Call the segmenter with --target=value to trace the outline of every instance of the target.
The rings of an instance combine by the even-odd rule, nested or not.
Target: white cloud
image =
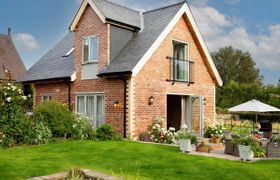
[[[16,34],[14,38],[15,44],[19,51],[27,52],[31,52],[39,48],[39,44],[33,35],[26,33],[19,33],[17,34]]]
[[[207,45],[212,52],[217,50],[222,47],[229,46],[240,49],[243,51],[248,51],[252,55],[253,59],[257,64],[257,66],[268,70],[280,70],[280,29],[280,24],[272,25],[257,34],[253,34],[249,32],[245,27],[246,22],[244,22],[241,18],[237,17],[229,17],[212,7],[208,6],[199,7],[197,6],[192,6],[191,8],[200,29],[205,40]]]

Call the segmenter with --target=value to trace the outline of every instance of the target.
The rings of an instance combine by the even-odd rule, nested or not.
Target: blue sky
[[[216,51],[221,47],[231,45],[244,51],[249,51],[260,69],[266,83],[270,83],[277,84],[280,77],[280,15],[279,10],[280,4],[280,0],[271,0],[267,1],[261,0],[189,0],[190,6],[208,46],[211,51]],[[31,66],[59,40],[68,32],[68,28],[82,0],[1,0],[0,11],[0,33],[7,33],[7,28],[11,27],[14,40],[21,56],[27,68]],[[143,11],[178,2],[182,0],[113,0],[111,1]]]

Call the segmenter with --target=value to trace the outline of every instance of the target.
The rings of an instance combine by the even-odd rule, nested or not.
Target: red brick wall
[[[134,120],[135,134],[136,139],[140,133],[146,130],[147,126],[151,124],[157,116],[166,120],[167,114],[167,94],[170,93],[182,94],[199,95],[207,98],[204,115],[208,122],[214,122],[215,112],[215,106],[214,102],[215,94],[215,83],[208,70],[202,55],[200,46],[198,46],[197,41],[194,37],[188,21],[182,17],[164,41],[152,56],[150,60],[145,64],[143,68],[135,78],[135,116]],[[165,56],[172,56],[172,48],[173,50],[172,42],[173,38],[189,43],[190,60],[195,61],[195,84],[190,85],[183,83],[176,83],[173,85],[165,80],[170,79],[171,70],[170,69],[170,61]],[[155,96],[155,103],[151,106],[148,105],[148,100],[150,96]]]
[[[78,26],[75,31],[74,39],[75,47],[75,65],[77,74],[77,78],[74,83],[73,89],[72,91],[76,93],[84,93],[88,92],[97,93],[104,93],[105,97],[105,117],[106,123],[112,124],[117,130],[119,132],[123,135],[123,96],[124,90],[123,85],[123,81],[119,79],[103,79],[101,78],[93,80],[82,80],[82,65],[83,57],[82,50],[83,44],[82,46],[83,37],[94,35],[97,35],[99,38],[99,45],[98,49],[99,55],[98,57],[99,61],[99,72],[103,70],[108,63],[109,59],[109,32],[109,25],[103,23],[93,9],[88,5],[85,11],[78,24]],[[114,106],[114,102],[116,99],[119,103],[116,109]],[[73,101],[75,103],[75,94],[72,95]]]
[[[95,35],[99,37],[99,58],[99,71],[102,71],[106,65],[109,59],[109,38],[108,33],[109,29],[109,25],[102,22],[92,8],[88,6],[85,11],[79,22],[77,27],[74,33],[74,45],[75,43],[74,57],[76,72],[76,79],[73,83],[71,89],[71,104],[75,112],[76,110],[76,97],[77,93],[103,93],[105,100],[105,119],[106,123],[112,124],[120,134],[123,134],[123,104],[124,84],[122,80],[118,79],[106,79],[102,78],[90,80],[82,80],[82,60],[83,62],[82,45],[83,37]],[[40,102],[40,98],[43,93],[50,93],[54,92],[58,95],[54,98],[63,103],[68,103],[68,87],[62,83],[49,83],[47,84],[41,84],[36,85],[36,102]],[[114,104],[115,100],[119,102],[118,106],[115,109]],[[57,89],[60,89],[59,93],[56,92]]]
[[[37,84],[35,84],[35,97],[34,95],[35,100],[35,104],[37,104],[41,102],[42,98],[42,96],[47,94],[51,94],[54,99],[62,103],[67,104],[68,104],[68,87],[67,83],[59,81],[55,82],[49,82]]]

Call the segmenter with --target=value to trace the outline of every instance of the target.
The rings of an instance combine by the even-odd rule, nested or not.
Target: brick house
[[[3,80],[10,80],[14,81],[16,80],[27,71],[23,63],[21,58],[18,53],[17,50],[14,45],[10,31],[12,30],[9,27],[8,34],[0,34],[0,81]]]
[[[86,114],[92,121],[94,128],[106,123],[112,124],[124,137],[130,136],[135,139],[151,125],[158,116],[163,119],[165,128],[174,127],[178,130],[185,124],[201,136],[205,123],[210,124],[215,122],[215,85],[221,86],[222,82],[202,37],[195,22],[194,18],[187,3],[183,2],[145,12],[141,12],[118,5],[105,0],[84,0],[70,26],[70,32],[32,67],[19,80],[25,83],[34,83],[36,90],[34,100],[36,104],[49,99],[55,99],[70,106],[73,111]]]

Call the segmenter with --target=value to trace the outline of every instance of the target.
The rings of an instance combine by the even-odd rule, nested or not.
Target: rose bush
[[[162,127],[162,122],[158,120],[156,120],[154,124],[150,127],[149,128],[149,133],[152,141],[156,143],[160,143],[175,144],[177,142],[178,138],[178,134],[179,133],[175,132],[175,128],[171,127],[167,130],[163,128]]]
[[[22,108],[24,104],[28,97],[24,96],[21,85],[14,82],[10,82],[2,81],[0,84],[0,135],[1,133],[0,140],[0,145],[3,147],[10,147],[19,144],[21,144],[27,141],[27,137],[30,132],[30,122],[24,112]]]

